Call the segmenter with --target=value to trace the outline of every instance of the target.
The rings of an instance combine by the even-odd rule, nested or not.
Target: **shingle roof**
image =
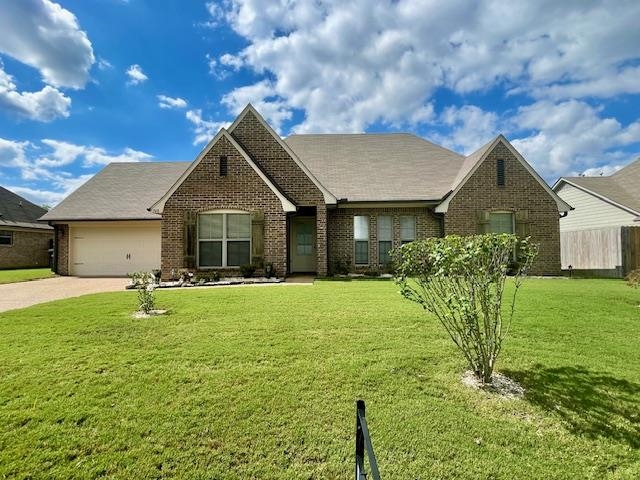
[[[133,220],[160,219],[159,215],[150,212],[146,209],[163,196],[187,168],[191,162],[150,162],[146,163],[111,163],[80,187],[54,208],[42,216],[41,220],[53,221],[70,220]]]
[[[562,177],[560,181],[564,180],[602,196],[635,212],[640,212],[640,158],[610,176],[596,177]]]
[[[37,222],[38,218],[42,216],[46,211],[45,209],[36,205],[22,197],[0,186],[0,227],[14,227],[44,229],[51,228],[45,224]]]
[[[451,190],[457,175],[464,162],[465,157],[411,134],[306,134],[289,136],[285,141],[319,181],[337,198],[352,201],[384,201],[439,200]]]

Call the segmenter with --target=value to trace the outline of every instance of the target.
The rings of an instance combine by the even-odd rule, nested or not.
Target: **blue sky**
[[[562,175],[611,173],[640,155],[640,2],[583,0],[512,2],[485,0],[355,0],[351,2],[315,0],[224,0],[219,2],[166,0],[0,0],[0,155],[0,184],[40,204],[54,205],[110,161],[192,160],[211,137],[250,101],[279,133],[409,131],[459,152],[469,153],[502,132],[550,184]]]

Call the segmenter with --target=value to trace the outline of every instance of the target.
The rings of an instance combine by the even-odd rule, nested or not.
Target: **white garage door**
[[[106,225],[94,226],[70,226],[70,275],[85,276],[123,276],[136,271],[147,271],[160,268],[161,235],[159,221],[152,224],[121,225],[113,226]]]

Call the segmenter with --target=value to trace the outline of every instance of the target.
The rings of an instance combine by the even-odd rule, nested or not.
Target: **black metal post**
[[[365,415],[365,402],[359,399],[356,403],[356,439],[355,448],[356,450],[355,480],[361,480],[366,479],[366,473],[364,473],[364,438],[360,418]]]

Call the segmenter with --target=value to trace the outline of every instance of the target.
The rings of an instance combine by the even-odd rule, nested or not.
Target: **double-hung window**
[[[416,216],[400,216],[400,239],[402,245],[409,243],[416,240]]]
[[[225,267],[236,267],[250,263],[251,247],[251,218],[249,214],[241,213],[203,213],[198,216],[198,264],[200,268]]]
[[[489,233],[506,233],[513,234],[515,231],[514,218],[514,214],[511,212],[491,212],[489,216]]]
[[[13,243],[13,233],[12,231],[0,230],[0,246],[11,246]]]
[[[354,216],[354,246],[355,254],[354,256],[356,265],[367,265],[369,262],[369,216]]]
[[[378,216],[377,221],[377,229],[379,265],[387,265],[392,260],[389,253],[392,248],[393,234],[393,218],[390,216]]]

